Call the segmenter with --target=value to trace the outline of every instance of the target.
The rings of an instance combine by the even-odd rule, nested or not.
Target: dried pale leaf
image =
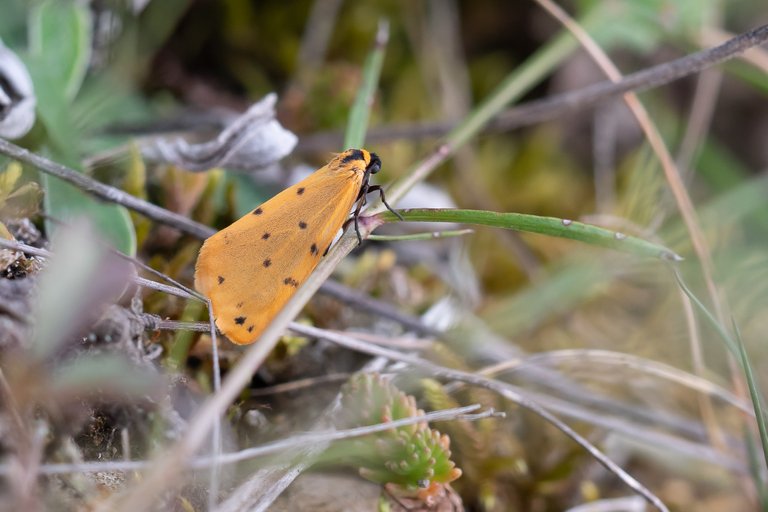
[[[15,190],[6,197],[4,201],[0,200],[0,216],[8,218],[16,218],[16,219],[35,216],[39,211],[43,194],[39,185],[34,182],[28,182]]]
[[[22,137],[31,129],[35,121],[35,111],[36,101],[31,78],[26,68],[17,55],[5,46],[0,39],[0,137],[15,139]]]
[[[15,239],[6,226],[3,222],[0,222],[0,238],[2,238],[8,240],[15,240]]]
[[[16,184],[22,173],[22,166],[17,162],[10,162],[0,174],[0,205],[4,202],[5,198],[9,196],[14,189]]]
[[[96,238],[92,228],[84,222],[77,222],[56,231],[52,245],[53,256],[40,276],[34,318],[35,329],[32,350],[40,357],[48,357],[63,344],[85,334],[104,308],[121,296],[133,270],[132,266],[124,260],[106,252],[105,244]]]
[[[253,105],[243,114],[236,119],[213,140],[205,143],[194,144],[180,138],[161,138],[145,143],[142,148],[143,155],[151,160],[175,165],[191,171],[202,171],[218,167],[224,167],[234,170],[251,170],[266,167],[278,161],[290,153],[297,143],[297,136],[283,128],[275,118],[274,108],[277,98],[275,94],[269,94],[259,102]]]

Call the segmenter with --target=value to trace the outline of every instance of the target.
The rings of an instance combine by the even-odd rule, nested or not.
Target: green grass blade
[[[745,443],[747,459],[749,463],[749,472],[756,487],[758,496],[761,503],[761,507],[764,512],[768,512],[768,490],[762,481],[763,466],[757,456],[757,448],[751,431],[748,425],[742,425],[742,430],[743,438]]]
[[[666,247],[642,239],[588,224],[559,218],[516,213],[505,213],[477,210],[449,209],[408,209],[399,211],[405,221],[418,222],[451,222],[495,227],[577,240],[589,244],[613,249],[637,255],[670,260],[681,260],[682,258]],[[391,212],[382,212],[381,219],[385,221],[393,221],[397,219]]]
[[[751,364],[747,353],[741,338],[739,329],[734,322],[733,329],[735,340],[715,318],[702,303],[690,290],[685,284],[677,270],[673,269],[674,275],[680,287],[699,309],[725,342],[728,348],[741,364],[748,387],[758,427],[765,464],[768,466],[768,429],[766,425],[764,409],[764,401],[757,385]],[[755,483],[762,501],[763,509],[766,508],[764,487],[759,479]]]
[[[437,155],[418,163],[388,189],[387,195],[393,204],[400,200],[415,184],[425,179],[436,167],[429,162],[430,158],[439,161],[446,159],[481,131],[487,124],[510,104],[516,102],[540,83],[578,49],[578,43],[565,29],[557,36],[551,39],[512,71],[507,76],[481,103],[446,136]],[[594,16],[586,15],[582,21],[585,26],[591,25]]]
[[[344,140],[344,145],[342,149],[359,148],[363,146],[370,116],[370,112],[378,83],[384,59],[385,50],[389,37],[389,23],[385,20],[380,20],[378,28],[374,48],[368,56],[364,65],[362,83],[356,97],[355,102],[350,113]]]
[[[511,103],[516,101],[538,84],[570,55],[579,46],[568,32],[564,31],[543,46],[533,55],[513,71],[500,83],[492,94],[475,108],[468,117],[446,136],[446,143],[453,152],[460,147],[485,127],[487,123],[502,111]]]
[[[740,359],[740,351],[735,342],[722,325],[717,320],[714,316],[704,305],[698,298],[687,286],[683,280],[677,269],[673,267],[673,272],[678,284],[684,292],[704,315],[704,316],[715,329],[723,340],[729,350],[735,358]]]
[[[768,429],[766,426],[763,403],[764,401],[756,382],[752,367],[738,328],[734,323],[733,328],[739,353],[739,359],[741,363],[747,383],[758,427],[763,455],[766,466],[768,466]],[[755,482],[759,490],[763,487],[760,481]],[[763,491],[759,496],[764,497]]]
[[[467,235],[475,231],[471,229],[461,229],[459,230],[449,230],[419,233],[404,235],[369,235],[366,239],[377,241],[403,241],[426,240],[457,237]]]
[[[196,332],[181,330],[176,332],[167,357],[165,361],[166,366],[175,372],[179,372],[184,369],[191,349],[194,343],[197,339]],[[205,310],[205,304],[196,300],[188,301],[179,321],[195,321],[199,320]]]

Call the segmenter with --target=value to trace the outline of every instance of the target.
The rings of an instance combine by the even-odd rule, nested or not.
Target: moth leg
[[[361,195],[363,196],[358,200],[356,208],[353,214],[354,224],[355,230],[358,240],[358,245],[362,245],[362,237],[359,229],[358,218],[360,214],[361,210],[365,203],[365,195]]]
[[[394,214],[399,220],[404,221],[404,219],[401,214],[396,211],[390,206],[386,200],[384,190],[378,185],[372,185],[367,189],[367,193],[378,191],[380,195],[382,202],[388,210]]]

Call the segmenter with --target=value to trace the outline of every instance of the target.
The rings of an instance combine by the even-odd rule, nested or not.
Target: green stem
[[[345,136],[343,149],[358,148],[363,146],[373,103],[384,59],[385,51],[389,36],[389,23],[385,20],[380,20],[374,47],[366,59],[363,70],[363,79],[354,104],[350,112]]]
[[[366,239],[376,241],[403,241],[426,240],[456,237],[473,233],[475,231],[471,229],[462,229],[460,230],[449,230],[419,233],[404,235],[369,235]]]
[[[502,213],[489,211],[456,209],[407,209],[398,211],[406,222],[451,222],[480,225],[548,235],[576,240],[593,245],[609,248],[642,256],[678,261],[682,258],[666,247],[635,237],[596,226],[561,218],[515,213]],[[398,219],[392,212],[383,212],[377,215],[383,222],[391,222]]]
[[[578,45],[569,33],[564,31],[545,45],[508,75],[490,96],[482,102],[458,125],[449,133],[436,152],[420,162],[402,178],[392,185],[387,192],[388,199],[393,204],[403,197],[415,184],[424,180],[434,169],[479,132],[510,103],[518,100],[540,82],[570,55]],[[373,212],[381,211],[378,206]]]

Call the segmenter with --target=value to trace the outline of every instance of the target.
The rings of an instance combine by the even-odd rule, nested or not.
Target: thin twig
[[[4,400],[6,404],[6,408],[10,411],[12,421],[18,432],[22,432],[26,431],[25,423],[21,415],[17,400],[16,399],[12,389],[1,367],[0,370],[0,392],[4,396]]]
[[[591,360],[607,364],[614,364],[644,372],[684,386],[695,391],[716,397],[748,414],[753,414],[751,407],[735,395],[705,379],[660,362],[646,359],[628,354],[596,349],[565,349],[534,354],[503,362],[478,370],[479,374],[490,376],[503,372],[515,371],[538,365],[545,361],[568,360]],[[315,378],[309,378],[249,391],[251,395],[267,395],[294,391],[321,383],[340,381],[349,376],[346,372]],[[204,322],[188,322],[161,320],[152,326],[159,330],[188,330],[200,332],[208,332],[208,324]],[[346,333],[362,341],[381,346],[373,341],[364,339],[360,334]],[[293,322],[288,327],[292,329],[300,324]],[[328,333],[344,334],[337,331],[323,330]]]
[[[254,397],[267,396],[284,393],[293,392],[308,388],[315,388],[322,385],[332,383],[344,382],[350,378],[352,373],[331,373],[323,376],[300,379],[276,385],[249,390],[249,397]]]
[[[708,26],[703,28],[700,39],[701,46],[709,46],[718,45],[735,37],[734,34],[715,26]],[[745,62],[753,66],[764,73],[768,73],[768,49],[760,47],[755,47],[744,53],[740,58]]]
[[[209,511],[214,510],[217,504],[220,481],[221,466],[220,459],[223,449],[222,445],[221,424],[221,417],[218,417],[213,425],[212,432],[212,452],[214,463],[210,468],[208,498]],[[213,381],[213,385],[214,393],[219,393],[221,389],[221,382],[220,363],[218,349],[218,343],[217,328],[215,324],[215,318],[211,301],[205,297],[205,304],[207,308],[209,319],[209,334],[211,338],[211,342]]]
[[[660,510],[668,512],[667,508],[660,499],[583,437],[547,410],[519,393],[505,383],[470,373],[443,367],[418,357],[405,354],[362,342],[353,338],[294,323],[290,328],[298,334],[321,338],[352,350],[405,363],[419,368],[434,376],[464,382],[491,390],[534,413],[553,425],[583,448],[605,468],[617,476],[629,487],[651,504]]]
[[[736,397],[725,390],[707,381],[663,364],[632,356],[605,351],[593,350],[578,350],[574,349],[532,355],[513,359],[479,370],[479,374],[489,377],[498,372],[514,370],[521,368],[530,370],[538,367],[537,362],[557,358],[592,359],[609,364],[617,364],[637,369],[686,386],[698,392],[710,394],[750,414],[752,410]],[[704,433],[687,422],[668,415],[660,416],[651,416],[645,409],[604,400],[593,394],[577,396],[573,394],[575,384],[571,383],[569,388],[557,388],[560,392],[565,393],[566,399],[561,402],[527,390],[526,393],[548,408],[578,420],[590,422],[602,428],[611,428],[637,438],[643,438],[643,432],[631,430],[627,425],[598,420],[598,416],[594,412],[576,413],[572,407],[568,408],[565,404],[571,405],[576,401],[603,409],[608,408],[631,418],[636,422],[641,422],[673,430],[679,435],[685,435],[697,438],[705,439]],[[203,322],[187,322],[161,321],[155,324],[147,323],[152,328],[177,330],[182,329],[207,332],[209,327]],[[294,391],[315,382],[314,379],[304,379],[293,383],[255,390],[251,390],[251,394],[261,395],[279,392]],[[455,387],[463,384],[455,383],[445,387],[452,393]],[[657,439],[648,442],[653,445],[659,445],[661,441]],[[545,382],[552,385],[551,379]],[[325,382],[323,378],[316,382]],[[290,322],[289,328],[295,324]]]
[[[144,269],[152,272],[159,277],[167,280],[173,283],[173,286],[167,285],[136,276],[131,280],[137,285],[184,298],[188,299],[207,300],[198,293],[184,286],[167,276],[152,269],[136,259],[119,252],[113,249],[115,255],[119,256]],[[45,249],[38,248],[16,241],[0,238],[0,247],[25,253],[38,257],[48,259],[56,256],[55,254]]]
[[[338,12],[344,0],[314,0],[305,27],[297,57],[297,74],[304,76],[313,76],[314,71],[323,63],[336,21]]]
[[[43,258],[48,258],[52,257],[52,253],[44,249],[38,248],[14,241],[0,238],[0,247],[21,252]]]
[[[275,454],[300,447],[365,436],[423,422],[430,423],[446,421],[467,420],[472,421],[489,418],[502,418],[506,415],[491,408],[480,413],[470,414],[482,407],[478,404],[439,410],[424,414],[377,424],[347,429],[318,431],[306,434],[295,435],[287,438],[235,452],[225,453],[218,457],[196,457],[185,468],[192,469],[205,469],[217,464],[231,464]],[[133,471],[146,470],[152,466],[153,460],[126,461],[47,464],[40,466],[39,474],[50,475],[72,473],[90,473],[110,471]],[[0,466],[0,475],[7,475],[12,470],[7,463]]]
[[[690,183],[694,174],[694,164],[706,140],[712,121],[723,79],[723,71],[715,68],[704,70],[698,78],[688,117],[684,124],[685,132],[679,145],[675,161],[682,174],[684,182]]]
[[[534,354],[511,361],[507,361],[484,368],[478,371],[483,375],[490,376],[505,372],[522,370],[528,367],[561,360],[598,363],[615,365],[625,368],[630,368],[679,384],[697,392],[718,398],[747,414],[754,414],[751,406],[727,390],[697,375],[692,374],[666,364],[629,354],[599,349],[564,349]]]
[[[207,322],[181,321],[160,319],[158,316],[144,313],[145,325],[154,330],[168,330],[175,331],[182,330],[198,332],[208,332],[210,328],[210,324]]]
[[[320,289],[323,293],[355,308],[360,311],[368,312],[395,322],[409,329],[426,336],[439,337],[441,332],[423,323],[418,317],[402,312],[392,305],[388,303],[374,298],[359,291],[343,285],[335,281],[327,280],[322,285]]]
[[[522,104],[507,110],[499,115],[485,127],[486,131],[507,131],[564,116],[578,110],[592,106],[602,101],[622,95],[628,92],[639,92],[660,86],[701,71],[738,56],[748,50],[768,41],[768,26],[762,26],[734,37],[719,45],[627,75],[617,82],[604,81],[577,90]],[[442,122],[394,125],[372,129],[367,136],[369,143],[397,139],[416,139],[428,137],[441,137],[452,131],[458,122]],[[342,139],[341,132],[327,132],[304,137],[296,148],[302,152],[340,146]]]
[[[592,135],[593,175],[595,202],[595,208],[598,213],[606,214],[614,210],[616,203],[616,161],[617,125],[617,102],[607,102],[595,108]]]
[[[158,222],[175,227],[187,233],[202,239],[207,238],[216,232],[209,227],[194,221],[182,215],[175,213],[133,196],[119,189],[101,183],[85,175],[65,166],[42,157],[23,148],[0,138],[0,153],[19,161],[29,164],[42,171],[65,181],[94,196],[109,202],[121,205]]]
[[[597,501],[585,503],[581,505],[567,509],[565,512],[644,512],[646,508],[645,504],[641,498],[636,496],[607,499],[601,499]]]

